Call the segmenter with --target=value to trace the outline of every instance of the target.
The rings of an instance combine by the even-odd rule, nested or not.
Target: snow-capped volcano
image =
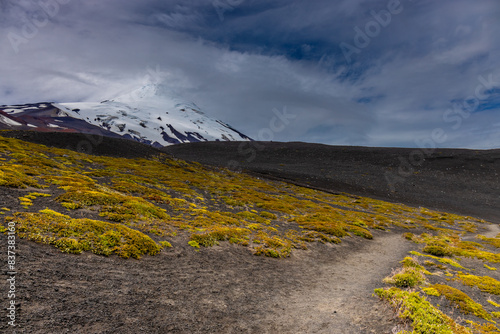
[[[165,86],[157,84],[149,84],[131,92],[117,97],[113,99],[100,102],[48,103],[8,106],[0,106],[0,128],[74,132],[94,133],[99,128],[104,135],[119,136],[132,139],[158,147],[180,143],[204,141],[239,141],[251,139],[225,123],[211,118],[206,115],[193,103],[187,103],[170,91]]]

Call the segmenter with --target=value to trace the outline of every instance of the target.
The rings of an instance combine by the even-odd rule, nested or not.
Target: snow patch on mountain
[[[52,104],[62,110],[71,117],[80,119],[114,133],[156,146],[165,146],[180,143],[204,141],[235,141],[250,140],[250,138],[237,131],[227,124],[209,117],[204,114],[196,104],[184,102],[161,85],[147,85],[129,93],[118,97],[112,100],[106,100],[98,103],[86,102]]]
[[[100,131],[106,135],[119,136],[145,143],[158,147],[181,143],[205,141],[247,141],[251,139],[220,120],[215,120],[204,114],[196,104],[185,102],[165,86],[158,84],[150,84],[112,99],[99,102],[52,103],[45,102],[32,104],[8,106],[0,106],[0,128],[25,129],[31,129],[36,128],[37,131],[50,131],[81,132],[86,133]]]
[[[22,126],[22,123],[20,123],[7,117],[3,115],[0,115],[0,122],[1,122],[7,125],[14,126]]]

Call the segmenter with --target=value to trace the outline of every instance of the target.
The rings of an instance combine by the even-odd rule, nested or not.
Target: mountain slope
[[[498,175],[500,175],[500,150],[482,150],[438,149],[427,156],[420,166],[412,166],[413,170],[408,175],[400,173],[403,159],[408,159],[415,150],[410,148],[382,148],[333,146],[318,144],[294,142],[286,143],[253,141],[255,142],[221,142],[193,143],[165,147],[162,151],[169,153],[177,158],[207,164],[245,170],[267,178],[273,178],[328,191],[348,193],[419,206],[431,207],[436,209],[500,221],[500,185]]]
[[[16,294],[16,326],[29,333],[114,333],[118,330],[124,333],[380,333],[401,332],[392,319],[393,315],[372,295],[373,291],[385,299],[396,297],[395,306],[417,301],[411,309],[400,313],[415,324],[444,328],[439,333],[483,333],[487,331],[451,331],[466,319],[471,326],[483,324],[492,333],[498,329],[491,320],[497,313],[497,297],[462,284],[486,283],[500,285],[497,226],[477,219],[345,194],[332,194],[175,159],[163,154],[133,159],[94,156],[40,145],[0,136],[0,246],[7,249],[15,229],[16,281],[22,293]],[[458,309],[436,296],[438,291],[461,290],[476,312],[471,315],[468,308]],[[410,273],[423,281],[412,287],[411,294],[400,287]],[[410,249],[413,256],[404,258],[401,270],[393,270]],[[10,329],[7,322],[1,322],[0,333]],[[381,290],[382,278],[392,273]],[[438,256],[438,251],[446,252],[449,257]],[[5,251],[0,260],[8,263]],[[10,282],[4,278],[5,291]]]
[[[181,143],[208,141],[248,141],[252,139],[222,121],[211,118],[206,115],[193,103],[185,103],[161,85],[151,84],[111,100],[98,102],[56,103],[38,103],[22,105],[0,106],[0,129],[29,130],[48,132],[75,132],[95,134],[100,134],[111,137],[121,137],[134,140],[157,147],[161,147]]]

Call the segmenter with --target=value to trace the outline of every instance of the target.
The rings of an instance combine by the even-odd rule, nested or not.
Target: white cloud
[[[284,45],[268,45],[288,31],[290,41],[296,41],[295,49],[309,55],[332,46],[332,50],[337,50],[339,42],[352,35],[356,15],[368,2],[339,2],[340,10],[328,2],[302,4],[298,2],[238,18],[230,17],[238,11],[226,13],[224,23],[220,23],[211,5],[201,12],[201,2],[192,1],[163,8],[167,4],[151,0],[141,2],[112,0],[108,2],[94,1],[69,3],[33,36],[19,46],[19,53],[9,46],[7,35],[12,30],[22,35],[23,22],[17,20],[21,9],[15,2],[2,2],[0,9],[7,18],[0,23],[0,41],[5,47],[0,48],[0,104],[46,101],[83,101],[108,99],[141,85],[152,69],[160,69],[165,84],[180,95],[195,102],[210,115],[222,119],[256,139],[260,131],[269,127],[274,108],[281,110],[285,107],[297,117],[282,131],[276,132],[274,140],[293,140],[314,141],[332,144],[400,146],[414,146],[417,139],[427,136],[434,128],[450,126],[443,122],[443,114],[451,105],[451,101],[472,95],[478,83],[478,74],[487,75],[500,67],[500,44],[494,36],[500,24],[490,18],[499,6],[494,2],[486,0],[475,3],[446,1],[437,4],[427,1],[408,9],[360,54],[359,61],[350,71],[360,71],[355,75],[345,76],[347,68],[342,63],[341,54],[321,54],[308,60],[290,57]],[[482,147],[498,147],[498,127],[494,128],[499,114],[480,112],[464,122],[459,132],[450,131],[446,146]],[[239,40],[232,33],[239,34],[252,41],[240,48],[234,46],[231,37]],[[302,5],[312,9],[308,15],[300,16]],[[372,6],[376,9],[387,3],[382,1]],[[216,21],[209,24],[208,17]]]

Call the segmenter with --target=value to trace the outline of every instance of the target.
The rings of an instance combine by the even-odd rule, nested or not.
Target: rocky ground
[[[410,251],[419,247],[402,237],[403,230],[395,228],[390,232],[375,231],[373,240],[346,237],[339,245],[314,244],[306,251],[294,251],[290,258],[280,259],[253,256],[245,247],[228,244],[194,251],[182,237],[172,240],[173,248],[153,256],[145,256],[140,260],[105,257],[93,254],[68,255],[50,246],[17,239],[16,280],[17,333],[323,333],[394,333],[399,325],[393,311],[371,294]],[[276,178],[333,192],[349,192],[472,215],[500,223],[500,184],[497,179],[500,168],[500,151],[439,150],[393,188],[386,181],[384,172],[398,170],[399,157],[406,157],[411,151],[400,149],[337,148],[299,143],[267,143],[252,159],[238,151],[237,143],[202,143],[169,147],[166,151],[179,158],[245,169],[262,177]],[[111,142],[105,141],[90,147],[93,153],[134,157],[155,155],[156,150],[119,140]],[[84,137],[66,134],[63,140],[29,133],[25,139],[76,149]],[[0,234],[2,272],[0,289],[4,306],[8,290],[6,262],[7,237]],[[14,190],[1,188],[2,206],[18,197]],[[0,332],[15,333],[7,324],[6,317],[1,315]],[[490,233],[491,237],[498,231],[489,225],[481,233]]]
[[[73,255],[63,254],[49,246],[18,240],[17,274],[16,278],[18,293],[17,301],[19,328],[16,333],[274,333],[390,333],[396,323],[392,311],[371,294],[391,268],[395,268],[411,245],[397,234],[386,234],[371,243],[358,239],[347,240],[336,247],[319,245],[284,260],[253,256],[243,247],[225,245],[194,252],[184,241],[174,245],[173,250],[153,257],[145,257],[140,260],[126,260],[116,257],[104,257],[92,254]],[[7,330],[6,324],[3,320],[0,329]],[[4,274],[2,291],[6,290]],[[5,249],[5,237],[0,245]]]

